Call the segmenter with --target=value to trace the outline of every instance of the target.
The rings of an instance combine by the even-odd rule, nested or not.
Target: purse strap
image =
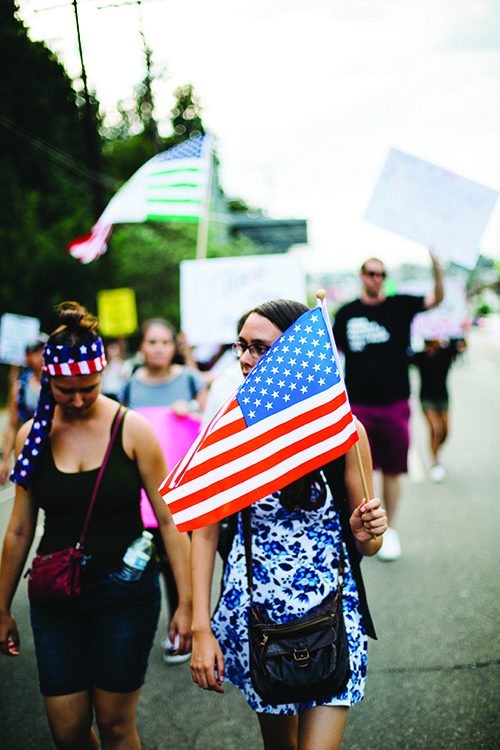
[[[252,530],[251,529],[251,505],[241,511],[246,563],[247,576],[249,591],[250,607],[253,607],[253,563],[251,541]],[[339,560],[337,589],[339,594],[342,595],[342,588],[344,580],[345,562],[342,539],[341,538]]]
[[[121,404],[116,413],[113,421],[114,423],[105,456],[100,468],[94,488],[82,531],[79,541],[76,546],[76,550],[82,548],[88,527],[91,515],[95,502],[103,474],[111,452],[112,447],[120,425],[127,410],[122,410]]]
[[[357,549],[355,540],[349,521],[351,513],[347,498],[345,484],[343,479],[345,471],[345,454],[322,468],[334,499],[334,504],[339,513],[343,540],[346,546],[351,566],[351,571],[355,581],[359,599],[359,608],[367,635],[376,641],[377,637],[368,604],[360,563],[362,556]]]

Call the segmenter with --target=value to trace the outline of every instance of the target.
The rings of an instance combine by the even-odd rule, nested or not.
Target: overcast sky
[[[168,73],[157,89],[157,117],[167,123],[176,86],[191,82],[202,103],[204,126],[217,137],[223,190],[264,209],[273,217],[307,218],[309,227],[309,247],[302,254],[307,270],[357,268],[366,257],[377,254],[391,267],[406,261],[428,264],[426,248],[363,221],[363,215],[391,146],[496,189],[500,190],[500,3],[495,0],[224,0],[177,2],[170,0],[143,0],[142,4],[121,4],[123,0],[79,0],[80,27],[88,78],[105,112],[112,113],[117,101],[129,99],[145,73],[140,23],[157,65]],[[80,75],[73,8],[63,0],[20,0],[21,14],[33,40],[43,40],[57,54],[72,77]],[[500,209],[498,204],[481,242],[483,252],[500,260]]]

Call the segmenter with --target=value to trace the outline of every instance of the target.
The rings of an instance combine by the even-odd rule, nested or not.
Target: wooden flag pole
[[[359,440],[354,445],[355,453],[357,461],[358,468],[360,475],[365,501],[371,500],[366,480],[364,469],[362,462],[359,446]],[[326,291],[320,288],[316,293],[316,297],[318,301],[318,306],[323,307],[323,303],[326,298]],[[373,539],[377,539],[377,535],[373,535]]]

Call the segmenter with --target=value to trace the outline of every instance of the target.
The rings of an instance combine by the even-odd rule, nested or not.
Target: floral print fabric
[[[341,540],[340,523],[328,485],[325,505],[315,511],[285,510],[279,502],[279,492],[252,505],[253,598],[255,603],[260,603],[268,617],[278,623],[300,617],[321,603],[337,587],[337,570]],[[249,670],[248,643],[248,615],[249,601],[243,535],[240,517],[237,533],[230,553],[224,578],[223,592],[212,622],[213,631],[220,644],[225,660],[226,679],[240,689],[253,710],[264,713],[294,715],[309,707],[317,705],[353,705],[363,698],[366,670],[367,639],[358,609],[358,596],[345,548],[344,552],[346,573],[343,588],[343,610],[349,645],[352,675],[343,694],[324,700],[274,706],[264,703],[252,688]]]

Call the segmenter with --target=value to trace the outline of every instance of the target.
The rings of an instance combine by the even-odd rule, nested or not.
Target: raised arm
[[[161,447],[151,426],[142,416],[134,412],[127,412],[124,424],[124,448],[128,455],[134,455],[144,487],[158,522],[162,536],[175,579],[179,597],[178,607],[173,616],[170,629],[170,636],[173,643],[177,633],[179,637],[179,653],[188,653],[191,649],[191,628],[192,606],[190,570],[190,543],[188,535],[179,533],[172,519],[171,513],[157,489],[167,476],[167,467]]]
[[[355,537],[358,550],[362,555],[369,556],[376,554],[380,548],[382,543],[381,536],[387,528],[386,514],[379,499],[374,497],[371,454],[368,439],[365,429],[359,420],[355,419],[359,437],[358,445],[368,490],[370,498],[365,498],[357,459],[355,445],[346,453],[345,482],[351,513],[350,524]]]
[[[11,612],[11,606],[35,533],[38,510],[29,492],[17,486],[14,505],[11,517],[4,540],[0,568],[0,653],[13,656],[19,655],[20,638],[15,619]],[[25,439],[31,426],[31,421],[21,428],[16,441],[16,453],[20,452]]]
[[[434,290],[424,298],[424,309],[428,310],[439,305],[444,300],[444,277],[439,258],[430,250],[429,250],[432,263],[432,267],[434,280]]]
[[[222,684],[224,680],[224,661],[220,647],[211,629],[210,605],[211,591],[215,557],[219,535],[219,524],[215,524],[194,531],[192,537],[192,551],[193,611],[193,644],[191,664],[192,679],[202,688],[223,693]]]

